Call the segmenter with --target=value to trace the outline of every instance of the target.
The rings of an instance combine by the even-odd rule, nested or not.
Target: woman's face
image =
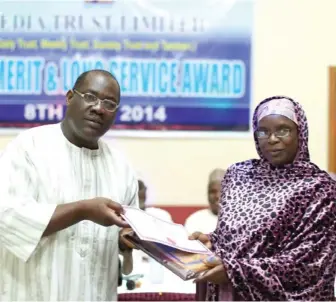
[[[286,117],[281,115],[269,115],[261,119],[258,124],[258,128],[255,134],[259,143],[260,148],[263,155],[272,165],[277,166],[288,164],[293,162],[295,158],[298,151],[298,134],[297,125],[292,121]]]

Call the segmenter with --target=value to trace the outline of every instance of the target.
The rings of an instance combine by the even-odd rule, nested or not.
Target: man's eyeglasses
[[[266,130],[257,130],[255,133],[257,138],[260,139],[268,139],[273,133],[275,137],[280,138],[288,137],[290,135],[291,131],[291,129],[287,128],[284,128],[277,130],[273,132]]]
[[[73,90],[74,92],[84,99],[85,102],[93,106],[94,106],[99,102],[101,103],[104,110],[111,112],[115,112],[119,106],[115,101],[108,99],[101,100],[96,96],[90,93],[81,93],[78,91],[74,89]]]

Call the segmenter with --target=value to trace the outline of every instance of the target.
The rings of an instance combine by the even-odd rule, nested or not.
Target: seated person
[[[139,198],[139,208],[154,216],[163,220],[171,222],[173,221],[171,216],[170,213],[162,209],[154,207],[149,207],[146,205],[147,195],[147,188],[145,184],[142,180],[138,180],[139,192],[138,194]]]
[[[223,179],[226,171],[222,169],[216,169],[211,172],[209,176],[208,187],[208,198],[209,208],[197,211],[192,214],[187,218],[185,223],[185,227],[190,234],[194,232],[199,231],[206,234],[211,232],[215,230],[217,224],[218,216],[219,204],[221,189],[221,182]]]

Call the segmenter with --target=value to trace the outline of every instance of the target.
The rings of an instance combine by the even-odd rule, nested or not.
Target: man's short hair
[[[81,86],[83,85],[87,77],[92,74],[101,74],[110,78],[114,80],[117,84],[119,88],[118,100],[120,100],[120,86],[118,81],[115,76],[111,73],[105,70],[98,69],[94,69],[82,73],[77,79],[73,87],[73,89],[81,91],[80,90]]]

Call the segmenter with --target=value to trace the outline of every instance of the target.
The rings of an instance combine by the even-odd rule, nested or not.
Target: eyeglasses
[[[93,106],[100,102],[101,103],[104,110],[111,112],[115,112],[119,106],[117,103],[109,99],[100,100],[102,99],[100,99],[96,96],[90,93],[81,93],[78,91],[74,89],[72,90],[86,101],[85,102]]]
[[[273,133],[275,137],[280,138],[288,137],[291,133],[291,129],[287,128],[283,128],[278,130],[277,130],[273,132],[265,130],[257,130],[255,133],[257,138],[260,139],[268,139]]]

